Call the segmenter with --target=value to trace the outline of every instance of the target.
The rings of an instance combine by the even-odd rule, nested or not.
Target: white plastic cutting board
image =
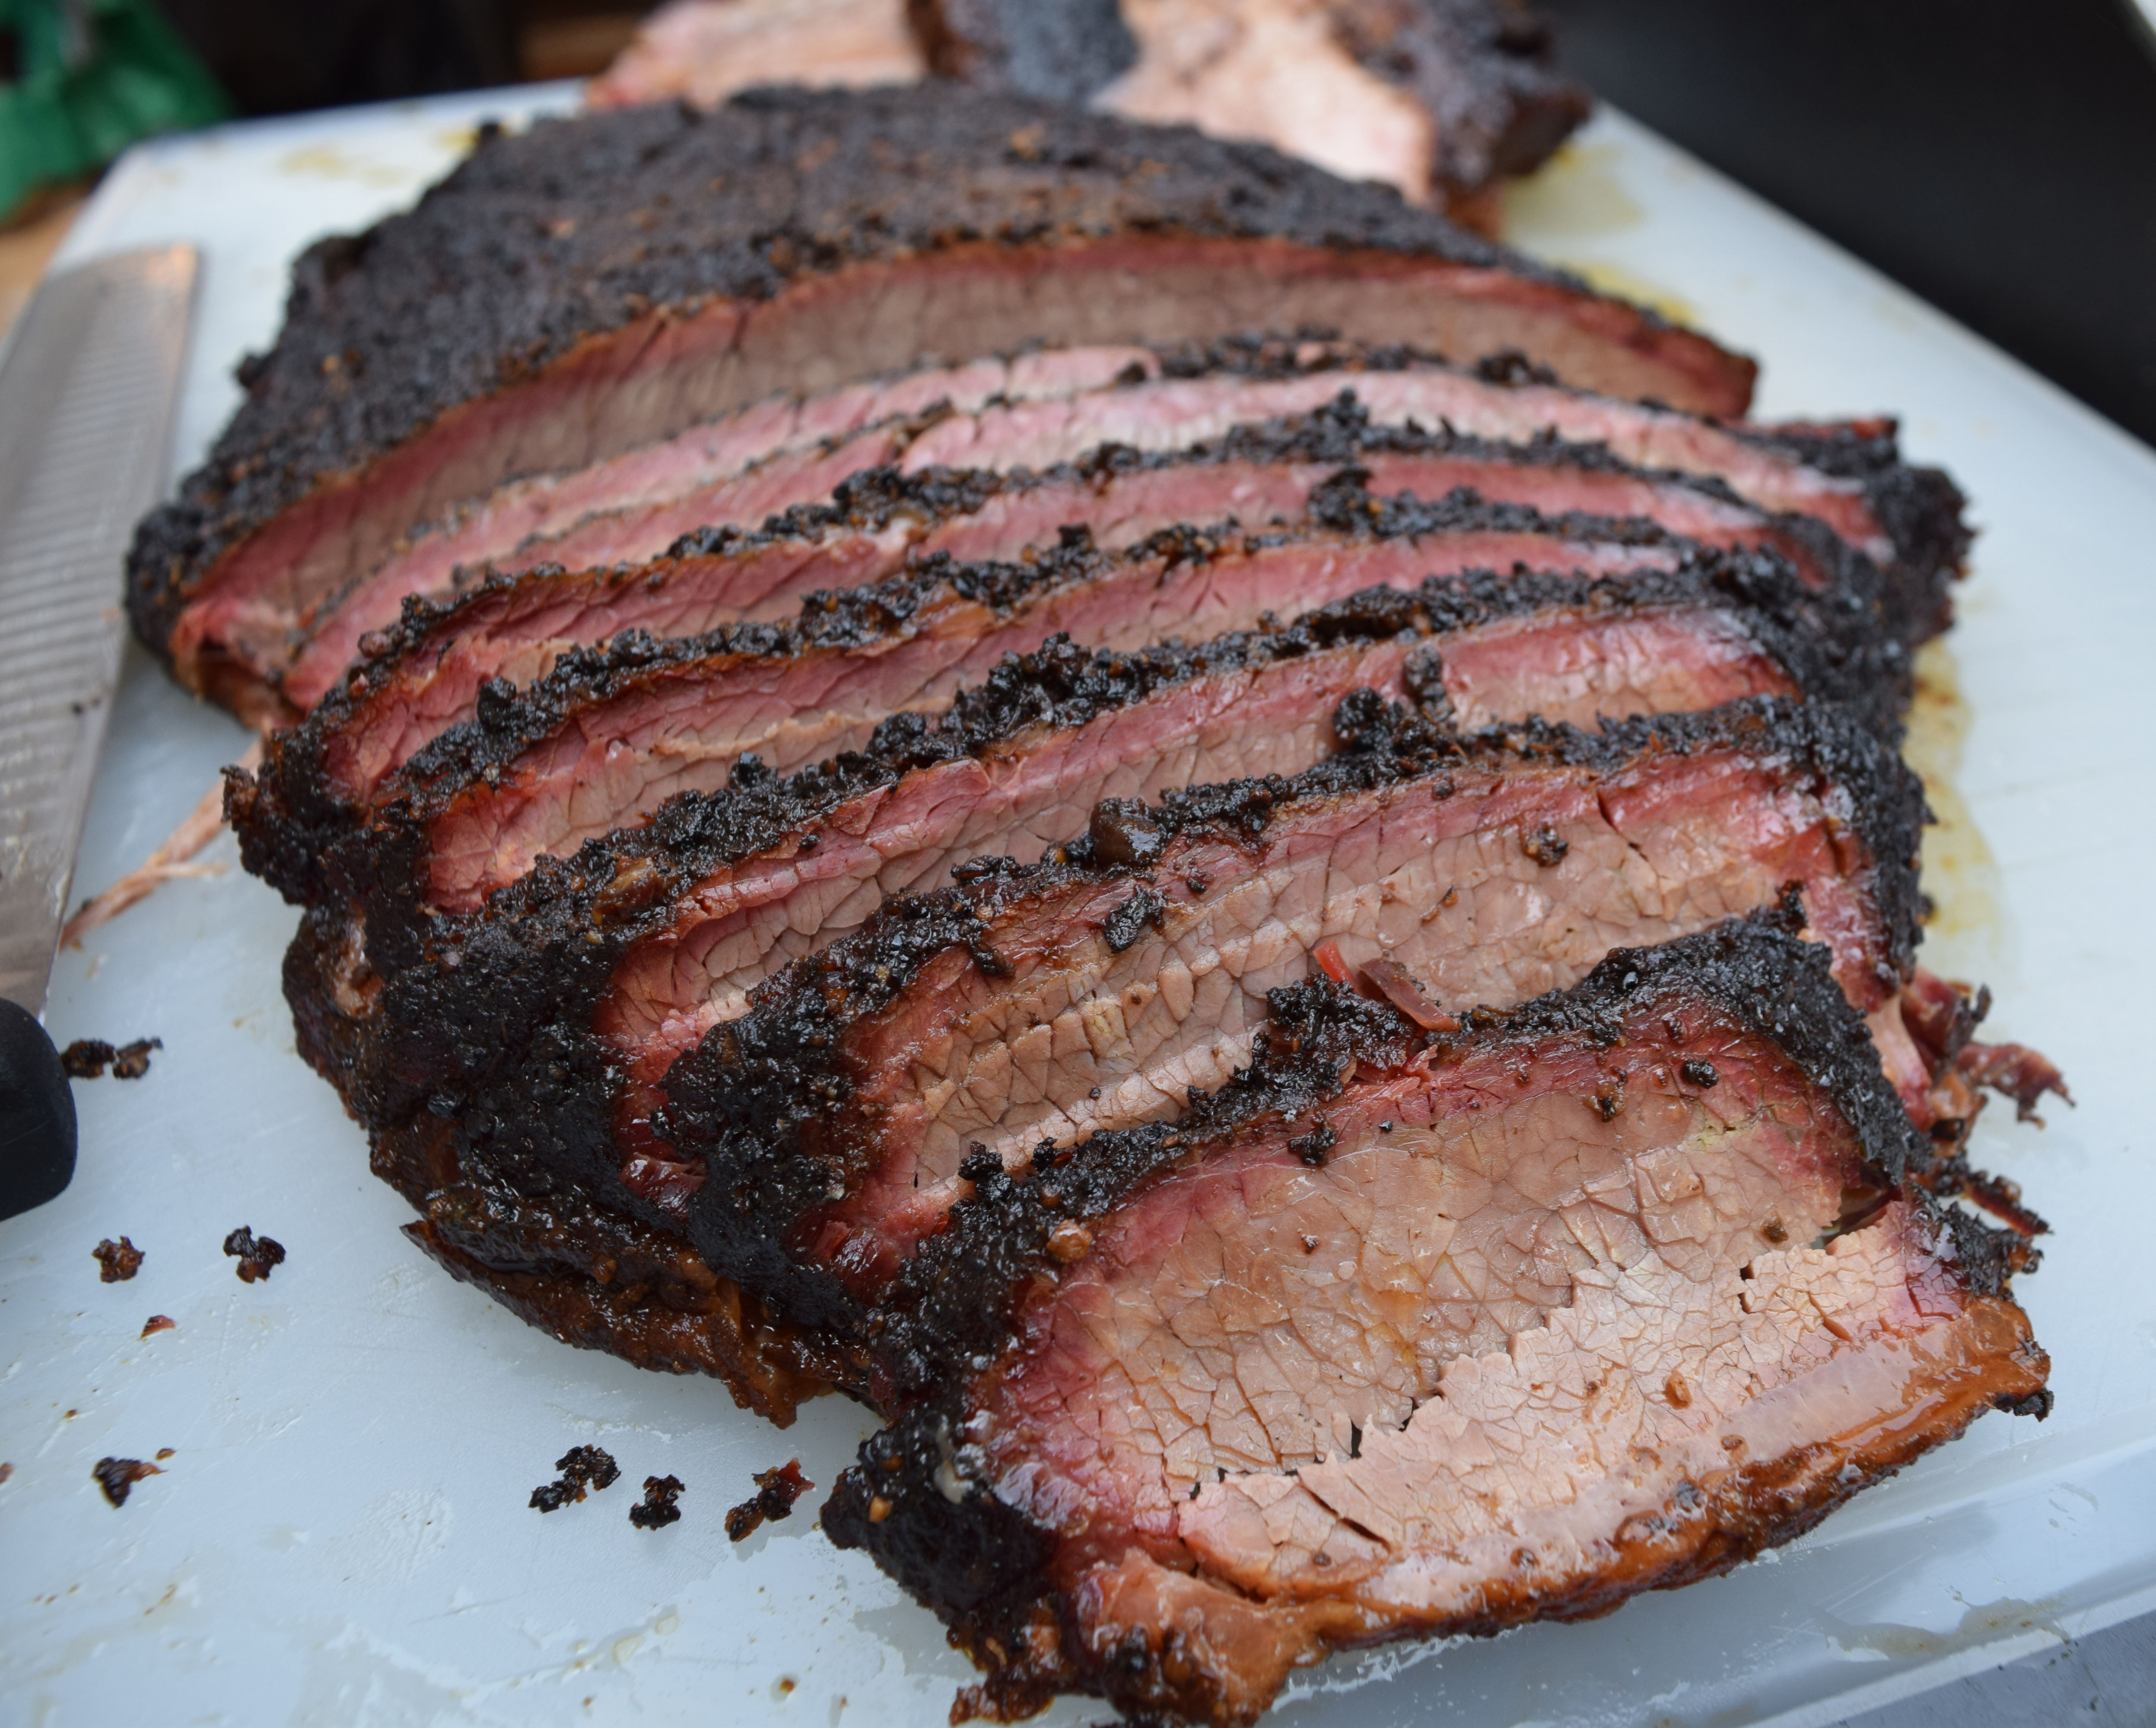
[[[362,1138],[295,1054],[277,970],[295,915],[239,870],[170,885],[59,962],[49,1019],[56,1038],[163,1038],[146,1079],[80,1084],[81,1172],[61,1200],[0,1228],[0,1720],[32,1724],[937,1724],[968,1671],[932,1621],[861,1557],[835,1553],[803,1511],[735,1547],[719,1526],[754,1470],[798,1455],[820,1490],[850,1458],[867,1418],[827,1399],[785,1434],[737,1412],[711,1382],[660,1377],[559,1346],[436,1270],[398,1234],[404,1205],[367,1173]],[[1995,987],[1994,1035],[2033,1042],[2063,1063],[2081,1102],[2040,1132],[1994,1107],[1978,1135],[1978,1161],[2017,1177],[2056,1227],[2045,1269],[2020,1291],[2056,1364],[2051,1422],[1986,1416],[1967,1438],[1857,1501],[1780,1556],[1591,1623],[1337,1661],[1301,1678],[1275,1720],[1287,1724],[1817,1724],[2156,1605],[2156,1295],[2148,1106],[2156,929],[2148,903],[2156,838],[2156,457],[2010,361],[1633,124],[1608,111],[1513,206],[1518,242],[1686,315],[1763,359],[1764,414],[1904,411],[1909,453],[1954,470],[1984,530],[1950,652],[1966,707],[1930,961]],[[58,262],[172,238],[202,246],[206,272],[179,457],[191,464],[232,408],[231,364],[274,336],[291,254],[403,204],[454,160],[473,120],[572,101],[558,88],[249,125],[136,150],[108,178]],[[100,888],[147,854],[246,741],[132,654],[90,818],[78,893]],[[570,1444],[611,1449],[626,1480],[545,1518],[525,1503]],[[270,1283],[242,1285],[218,1244],[244,1223],[290,1250]],[[625,1519],[644,1474],[684,1480],[683,1521],[654,1535]],[[116,1511],[89,1474],[102,1455],[146,1457],[174,1454]],[[101,1284],[90,1249],[125,1232],[147,1255],[133,1282]],[[1951,754],[1958,711],[1935,703],[1930,754]],[[1098,1721],[1101,1705],[1065,1701],[1048,1721]],[[153,1312],[177,1329],[138,1337]]]

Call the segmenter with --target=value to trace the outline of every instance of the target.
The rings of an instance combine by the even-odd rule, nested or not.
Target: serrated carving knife
[[[125,636],[122,564],[136,520],[164,487],[198,268],[194,248],[177,244],[100,259],[47,279],[24,312],[0,361],[0,1218],[40,1203],[64,1187],[74,1167],[74,1112],[57,1058],[39,1026],[90,793],[112,703]]]

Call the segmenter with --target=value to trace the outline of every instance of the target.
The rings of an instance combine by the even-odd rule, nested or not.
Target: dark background
[[[1536,0],[1554,24],[1562,62],[1603,96],[1881,269],[2150,442],[2156,443],[2156,52],[2124,0]]]
[[[1876,265],[2152,443],[2156,443],[2156,54],[2125,0],[1535,0],[1555,25],[1562,61],[1599,94]],[[167,0],[163,3],[245,112],[261,114],[598,70],[625,41],[639,7],[633,0]]]

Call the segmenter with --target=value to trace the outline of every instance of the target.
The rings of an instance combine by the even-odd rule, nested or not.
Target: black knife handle
[[[52,1200],[69,1186],[76,1163],[77,1121],[70,1087],[55,1048],[36,1017],[16,1003],[0,997],[0,1218],[9,1218]]]

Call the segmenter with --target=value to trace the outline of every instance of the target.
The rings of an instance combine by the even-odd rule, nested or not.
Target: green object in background
[[[153,134],[204,126],[228,117],[231,106],[216,81],[149,0],[0,0],[0,28],[15,38],[15,77],[0,84],[0,221],[40,185],[75,177],[102,167],[132,142]]]

